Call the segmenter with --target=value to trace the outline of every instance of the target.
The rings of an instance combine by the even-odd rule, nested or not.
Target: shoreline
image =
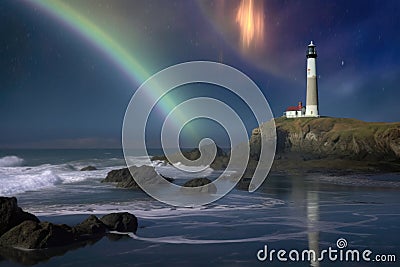
[[[200,209],[180,209],[157,204],[157,206],[138,205],[137,198],[130,199],[129,207],[137,207],[130,211],[138,217],[138,233],[139,239],[133,239],[126,236],[117,236],[112,233],[101,238],[77,244],[71,246],[25,252],[13,249],[6,249],[1,252],[3,260],[1,266],[7,266],[7,263],[32,265],[37,264],[52,266],[67,262],[81,264],[86,264],[86,254],[97,255],[106,251],[110,253],[100,257],[101,261],[116,262],[149,263],[152,259],[151,255],[137,251],[148,251],[152,253],[163,253],[163,260],[176,263],[183,259],[188,264],[199,249],[202,253],[211,253],[211,257],[218,259],[217,251],[213,254],[209,247],[219,250],[220,245],[215,242],[207,246],[193,246],[182,245],[176,250],[179,242],[187,240],[195,242],[194,245],[200,244],[205,240],[215,240],[215,236],[222,231],[224,239],[231,240],[237,239],[256,240],[238,244],[223,245],[234,251],[243,251],[248,254],[238,254],[230,259],[232,263],[236,260],[250,260],[260,244],[274,237],[276,228],[280,231],[288,231],[289,236],[295,230],[289,241],[284,238],[279,240],[279,245],[273,246],[287,246],[306,230],[307,208],[311,197],[318,193],[318,201],[316,205],[320,205],[324,211],[321,215],[321,222],[324,226],[324,220],[332,221],[340,230],[342,220],[364,221],[363,216],[380,216],[380,203],[387,203],[394,206],[399,187],[389,193],[385,187],[375,187],[373,191],[379,191],[382,196],[389,196],[389,200],[374,202],[368,198],[372,188],[354,183],[351,187],[344,185],[337,187],[331,180],[323,181],[317,177],[309,179],[296,179],[296,177],[283,175],[287,177],[270,177],[256,195],[252,195],[239,189],[234,189],[227,197],[221,201]],[[42,215],[28,209],[26,210],[38,216],[41,221],[45,220],[55,224],[64,223],[71,225],[78,223],[90,214],[100,215],[108,213],[95,210],[84,209],[89,213],[62,214]],[[359,211],[360,204],[369,209],[367,213],[358,215],[348,213],[348,205],[354,205],[354,210]],[[321,242],[330,242],[337,239],[336,235],[321,238]],[[115,259],[113,255],[120,255],[122,249],[127,257]],[[92,264],[103,264],[95,258],[91,258]],[[128,189],[115,189],[110,193],[114,194],[118,191],[128,191]],[[282,208],[288,215],[282,221]],[[330,227],[320,230],[329,234]],[[337,205],[342,206],[339,210],[341,218],[337,214],[338,210]],[[308,235],[304,235],[304,243],[306,245]],[[25,209],[25,205],[30,203],[25,202],[20,204]],[[293,225],[290,229],[283,225],[287,224]],[[261,226],[259,217],[266,224]],[[68,211],[62,205],[58,209]],[[298,215],[298,211],[304,211],[304,214]],[[98,205],[108,204],[101,201]],[[114,242],[117,238],[122,242]],[[121,207],[115,206],[116,211]],[[370,242],[369,238],[364,242]],[[357,193],[354,197],[353,191]],[[353,192],[349,194],[343,192]]]

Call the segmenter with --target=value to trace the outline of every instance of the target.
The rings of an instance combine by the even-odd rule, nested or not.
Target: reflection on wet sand
[[[13,262],[24,265],[34,265],[43,262],[47,261],[51,258],[58,256],[62,256],[68,252],[74,250],[87,246],[93,245],[103,238],[101,236],[100,238],[83,242],[77,243],[67,246],[51,248],[51,249],[24,250],[8,247],[0,247],[0,262],[4,259]],[[116,241],[125,238],[129,238],[129,235],[117,234],[110,233],[105,236],[111,241]]]
[[[310,261],[310,265],[314,267],[319,267],[320,265],[317,259],[319,254],[319,233],[318,229],[319,215],[319,201],[318,192],[314,191],[307,191],[307,215],[308,237],[308,242],[309,250],[315,252],[316,258]]]

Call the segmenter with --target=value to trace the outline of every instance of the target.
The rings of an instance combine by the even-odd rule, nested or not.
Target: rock
[[[191,160],[195,160],[199,158],[201,154],[199,149],[197,148],[182,153],[187,159]],[[216,147],[216,158],[221,157],[225,157],[226,155],[226,154],[223,150],[223,149],[217,146]]]
[[[17,199],[14,197],[0,197],[0,237],[9,230],[14,227],[25,221],[30,221],[39,222],[38,218],[32,214],[23,211],[17,204]]]
[[[122,232],[131,232],[136,233],[138,225],[137,218],[133,215],[127,212],[124,212],[120,213],[113,213],[103,216],[100,220],[106,225],[109,230],[112,230]]]
[[[129,213],[114,213],[103,216],[101,220],[92,214],[82,222],[73,227],[63,224],[55,224],[48,222],[41,222],[33,215],[23,211],[18,207],[16,198],[12,198],[0,197],[0,209],[1,213],[0,222],[0,227],[4,232],[0,237],[0,262],[2,256],[12,259],[21,258],[16,262],[37,262],[48,259],[53,255],[57,255],[62,254],[71,249],[96,242],[107,234],[107,230],[114,230],[124,232],[136,232],[138,225],[137,218],[133,215]],[[38,253],[29,252],[20,253],[21,249],[31,249],[39,251]]]
[[[4,234],[0,238],[0,246],[7,247],[11,247],[29,249],[41,249],[60,246],[64,246],[73,243],[75,240],[72,228],[66,225],[58,225],[47,222],[40,222],[32,221],[28,220],[23,222],[17,226],[13,228]]]
[[[117,187],[132,189],[140,189],[139,185],[136,182],[132,177],[131,172],[132,172],[135,178],[141,179],[143,183],[149,184],[154,183],[159,183],[160,179],[166,180],[172,182],[173,180],[172,178],[164,177],[159,176],[153,167],[144,165],[139,167],[133,166],[126,168],[115,170],[110,171],[107,176],[102,182],[112,183],[116,183]],[[132,170],[130,173],[129,169]]]
[[[106,225],[94,215],[90,215],[87,219],[82,222],[74,227],[73,226],[73,231],[78,240],[83,240],[94,237],[102,236],[106,233],[107,229]]]
[[[106,178],[101,181],[103,183],[116,183],[117,188],[118,187],[132,189],[140,189],[136,182],[133,178],[128,168],[122,168],[124,169],[119,169],[110,171],[107,175]]]
[[[223,151],[223,149],[217,146],[216,147],[216,155],[214,160],[213,161],[209,166],[215,170],[222,170],[226,168],[228,164],[229,160],[229,155]],[[199,159],[201,154],[199,149],[197,148],[196,148],[189,151],[186,151],[182,152],[183,156],[189,160],[192,161]],[[150,159],[153,161],[161,161],[168,162],[168,158],[164,155],[160,155],[158,156],[154,156]],[[174,156],[173,154],[172,157]]]
[[[225,155],[226,156],[217,156],[211,164],[210,167],[215,170],[223,170],[227,168],[229,161],[229,156]]]
[[[102,182],[108,182],[117,183],[126,181],[131,179],[132,178],[131,173],[130,173],[128,168],[125,168],[121,169],[113,170],[109,172],[108,173],[106,177]]]
[[[212,182],[210,179],[206,178],[196,178],[192,179],[183,184],[183,187],[192,187],[192,188],[196,187],[201,187],[197,189],[195,191],[206,193],[210,193],[212,194],[217,192],[217,189],[215,185],[213,184],[211,184],[208,188],[204,188],[200,186],[203,186],[209,184]]]
[[[96,240],[104,236],[108,230],[113,230],[123,232],[136,232],[137,228],[137,218],[131,214],[126,212],[124,213],[113,213],[103,216],[101,220],[92,214],[85,220],[74,227],[63,224],[60,225],[47,222],[26,221],[13,228],[0,237],[0,247],[10,247],[28,249],[41,249],[72,245],[77,242],[92,240]]]
[[[195,187],[202,186],[208,184],[212,182],[210,179],[206,178],[196,178],[192,179],[183,184],[184,187]]]
[[[93,166],[89,165],[89,166],[84,167],[79,170],[81,171],[92,171],[97,170],[97,168]]]

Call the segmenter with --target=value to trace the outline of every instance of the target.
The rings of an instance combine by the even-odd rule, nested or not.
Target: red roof
[[[302,107],[296,106],[290,106],[285,110],[288,111],[301,111],[302,109]]]

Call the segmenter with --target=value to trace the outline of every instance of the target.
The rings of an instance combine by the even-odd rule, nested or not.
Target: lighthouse
[[[298,106],[291,106],[287,108],[283,115],[284,117],[289,118],[315,117],[319,117],[318,102],[318,88],[317,84],[316,61],[317,55],[316,51],[316,47],[311,40],[311,42],[308,46],[306,55],[307,61],[307,70],[306,101],[306,106],[303,106],[302,102],[298,102]]]
[[[318,89],[317,82],[316,61],[317,55],[316,51],[316,47],[311,40],[311,42],[308,46],[306,57],[307,59],[307,85],[306,106],[306,110],[305,117],[319,117],[318,106]]]

